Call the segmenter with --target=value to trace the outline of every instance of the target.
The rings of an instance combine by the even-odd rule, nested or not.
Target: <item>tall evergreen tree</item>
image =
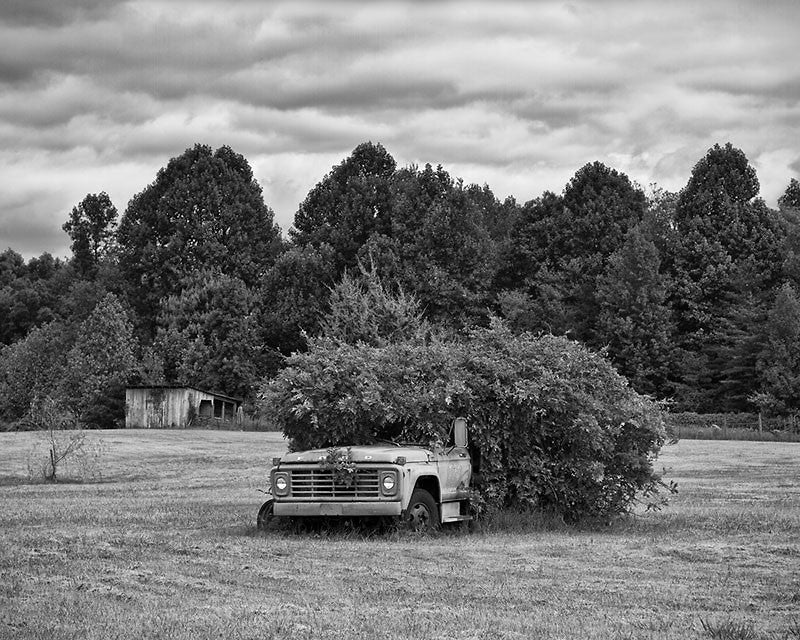
[[[373,264],[368,268],[359,263],[359,273],[354,275],[347,271],[331,292],[328,311],[321,322],[322,336],[350,344],[360,344],[381,347],[393,342],[408,340],[421,335],[425,325],[419,303],[414,296],[407,295],[400,287],[390,287],[381,279]]]
[[[666,278],[660,271],[660,256],[655,244],[645,234],[639,225],[628,231],[624,244],[610,256],[605,273],[598,278],[597,299],[600,310],[597,329],[598,341],[606,344],[613,362],[638,392],[663,397],[670,394],[672,354],[672,323],[671,312],[666,302],[668,288]]]
[[[783,238],[778,218],[757,197],[759,185],[754,169],[750,166],[743,152],[729,143],[722,147],[716,145],[696,164],[689,182],[678,198],[675,211],[677,242],[671,267],[676,286],[673,290],[672,301],[685,358],[682,369],[684,387],[683,408],[697,410],[744,410],[755,379],[755,358],[759,318],[763,317],[772,292],[780,280],[783,264],[781,253]]]

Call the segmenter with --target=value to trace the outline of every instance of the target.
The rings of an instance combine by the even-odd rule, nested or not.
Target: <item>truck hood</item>
[[[398,457],[404,457],[407,462],[427,462],[433,455],[429,449],[415,446],[393,446],[378,445],[374,446],[356,446],[350,447],[353,462],[360,463],[394,463]],[[281,459],[281,463],[317,463],[328,455],[328,449],[315,449],[285,454]],[[344,452],[349,447],[339,447]]]

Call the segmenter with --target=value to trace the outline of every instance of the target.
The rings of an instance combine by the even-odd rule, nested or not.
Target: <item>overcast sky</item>
[[[559,192],[580,166],[598,159],[644,185],[654,182],[673,191],[685,185],[693,166],[714,143],[730,142],[743,150],[759,174],[762,195],[771,207],[800,168],[800,0],[751,0],[455,2],[224,1],[2,0],[0,7],[0,252],[8,246],[29,258],[45,251],[66,257],[70,240],[60,228],[71,208],[87,194],[107,191],[122,215],[130,198],[154,180],[157,170],[193,144],[228,145],[248,159],[282,230],[286,231],[307,192],[362,141],[381,142],[400,165],[432,163],[469,182],[487,183],[500,199],[510,194],[523,203],[548,190]]]

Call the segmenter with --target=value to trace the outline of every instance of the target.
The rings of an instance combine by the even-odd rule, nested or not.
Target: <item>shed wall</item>
[[[216,417],[226,421],[236,420],[236,403],[224,402],[212,394],[189,388],[155,388],[130,388],[126,390],[126,428],[185,428],[200,426],[210,418],[212,422]],[[204,408],[211,405],[213,413],[209,416],[203,416]],[[220,412],[218,408],[223,405],[224,409]]]

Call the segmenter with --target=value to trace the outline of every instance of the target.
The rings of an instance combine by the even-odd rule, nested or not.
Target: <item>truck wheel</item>
[[[257,518],[257,530],[263,531],[267,529],[274,518],[274,502],[271,498],[263,504],[259,510]]]
[[[439,512],[436,503],[430,493],[423,489],[414,489],[403,519],[405,526],[410,530],[420,532],[431,531],[439,528]]]

